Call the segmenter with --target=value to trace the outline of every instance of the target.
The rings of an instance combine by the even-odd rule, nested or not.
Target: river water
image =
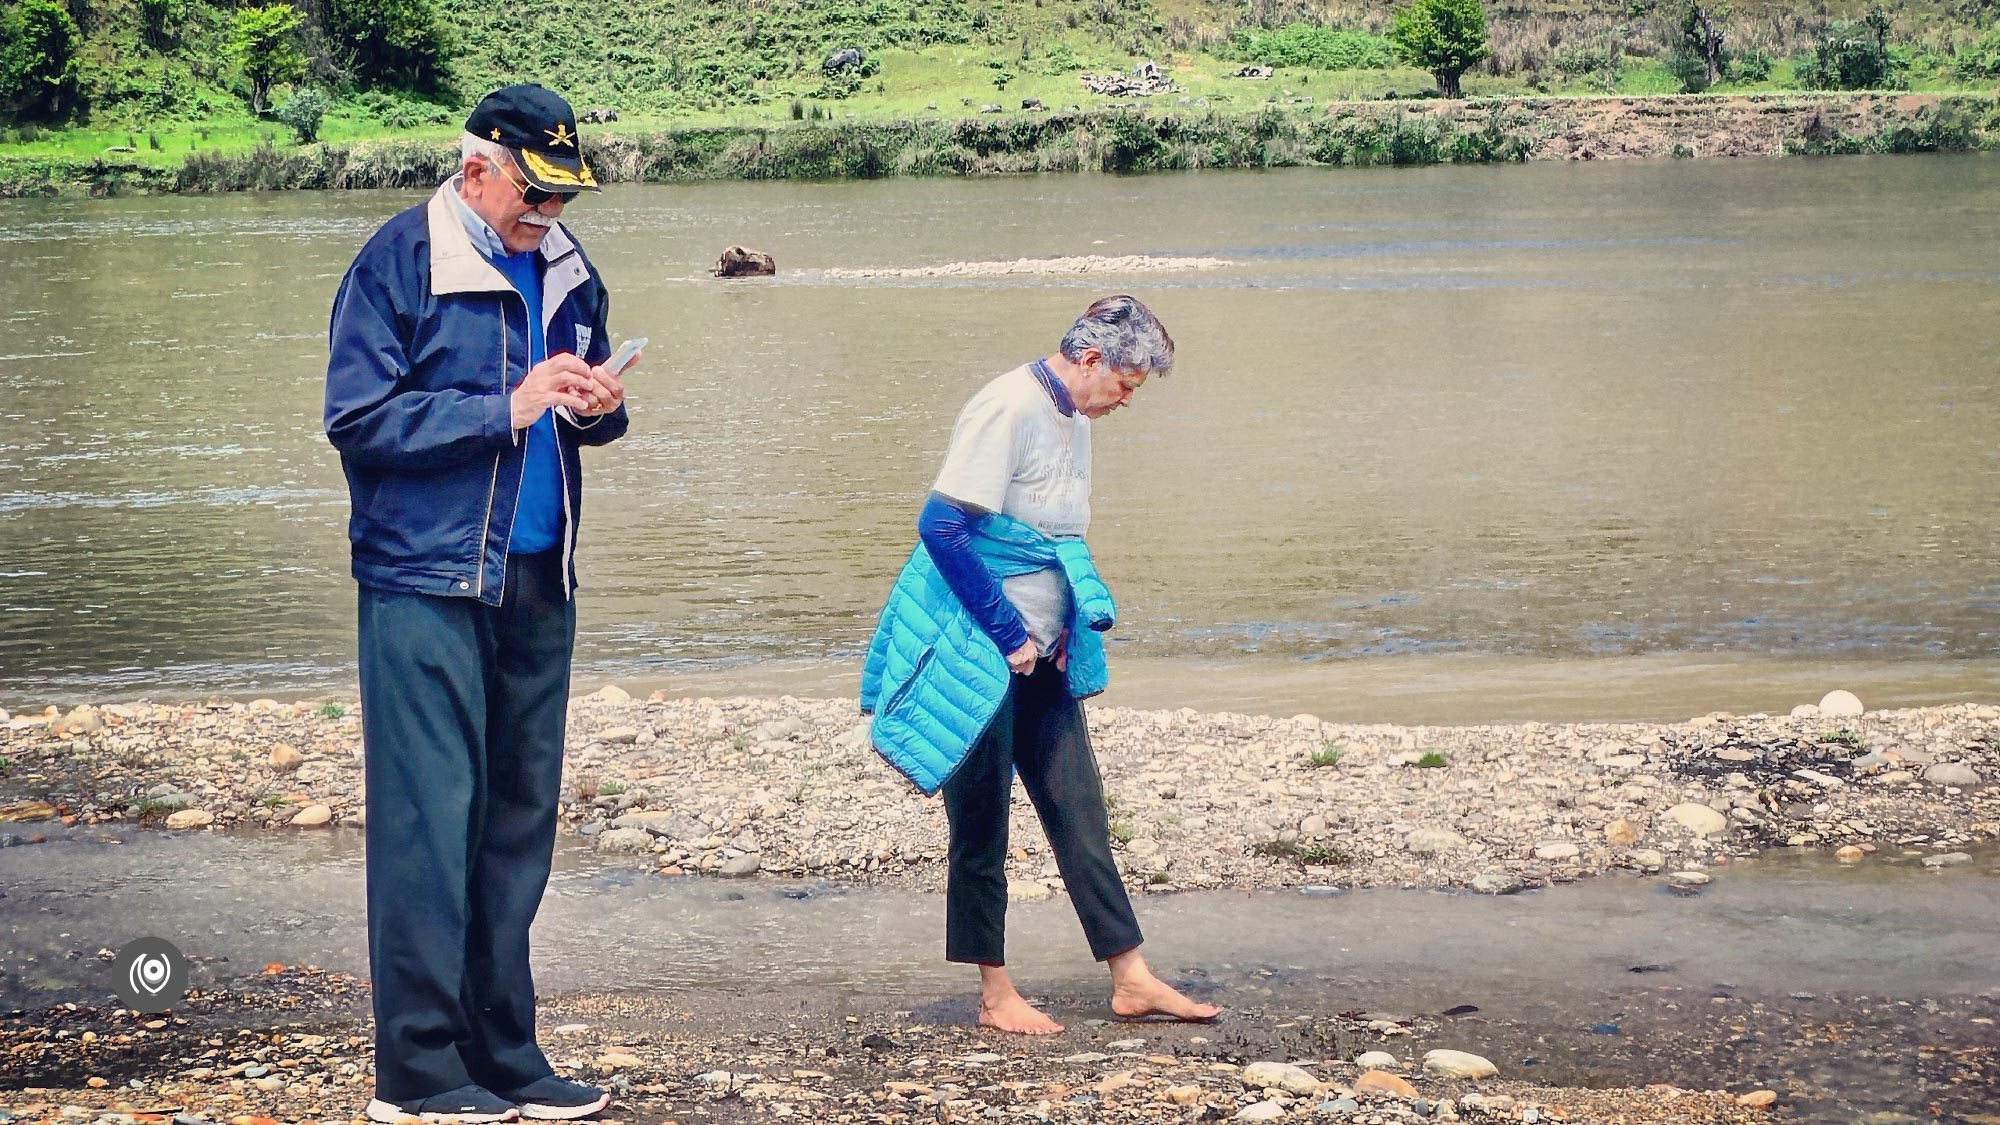
[[[811,184],[617,185],[571,210],[570,221],[611,284],[614,334],[654,340],[631,382],[632,434],[589,459],[578,676],[704,690],[845,689],[960,404],[990,376],[1046,350],[1092,296],[1129,289],[1153,304],[1180,342],[1178,368],[1097,429],[1095,548],[1120,599],[1113,701],[1329,713],[1390,720],[1684,716],[1713,708],[1778,709],[1856,684],[1870,707],[1992,697],[2000,679],[2000,567],[1993,550],[2000,421],[2000,159],[1952,157],[1807,159]],[[0,706],[89,697],[351,691],[353,607],[339,466],[318,428],[326,311],[343,268],[373,228],[422,193],[355,192],[0,202]],[[837,279],[825,270],[1080,254],[1222,257],[1223,270],[1094,278]],[[731,242],[774,252],[784,273],[774,281],[714,282],[702,271]]]

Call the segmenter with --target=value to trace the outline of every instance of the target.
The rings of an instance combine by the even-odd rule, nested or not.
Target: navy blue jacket
[[[446,193],[456,189],[448,182],[430,200],[392,217],[363,247],[340,284],[331,315],[324,415],[326,435],[340,453],[352,504],[350,527],[353,576],[364,585],[393,591],[476,598],[490,605],[501,604],[508,546],[526,451],[525,434],[511,426],[509,393],[527,372],[530,334],[525,300],[474,246]],[[570,351],[595,366],[609,357],[607,293],[595,269],[560,224],[542,242],[544,333],[548,355]],[[579,446],[604,444],[625,434],[629,422],[623,405],[613,413],[581,420],[559,407],[557,426],[565,508],[564,560],[569,590],[575,587],[574,548],[582,497]]]

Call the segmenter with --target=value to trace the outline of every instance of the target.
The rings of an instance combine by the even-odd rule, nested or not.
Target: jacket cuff
[[[521,433],[513,428],[511,420],[511,395],[502,392],[485,395],[486,415],[482,431],[497,444],[510,443],[518,446]]]
[[[596,425],[607,416],[602,414],[589,417],[588,421],[580,420],[567,406],[559,406],[555,408],[557,415],[578,429],[588,429]]]

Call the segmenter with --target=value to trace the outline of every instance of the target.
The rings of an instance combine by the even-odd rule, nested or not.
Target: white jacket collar
[[[510,282],[475,246],[452,202],[456,192],[454,177],[438,187],[427,207],[427,224],[431,247],[431,290],[433,295],[467,292],[514,291]],[[554,265],[575,254],[576,244],[559,221],[544,237],[539,250],[547,264]],[[549,270],[545,279],[545,318],[553,314],[554,308],[575,284],[562,284],[572,272],[580,282],[582,270],[579,262],[575,271],[560,271],[563,279],[552,286],[546,282],[557,279],[559,271]]]

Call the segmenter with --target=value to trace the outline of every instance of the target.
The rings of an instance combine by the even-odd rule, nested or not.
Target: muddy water
[[[1985,851],[1963,868],[1929,871],[1911,854],[1844,868],[1821,856],[1780,853],[1722,870],[1704,893],[1683,898],[1654,881],[1616,876],[1509,898],[1401,891],[1197,893],[1139,899],[1151,959],[1186,988],[1271,1019],[1302,1020],[1360,1008],[1402,1017],[1477,1009],[1443,1021],[1442,1040],[1558,1082],[1789,1083],[1788,1102],[1857,1110],[1921,1107],[1908,1072],[1927,1045],[1963,1034],[2000,1048],[1990,1021],[2000,1013],[2000,852]],[[546,992],[659,993],[695,1009],[760,1000],[822,1011],[908,1009],[950,1020],[965,1018],[966,973],[941,963],[942,901],[937,895],[768,881],[667,881],[566,850],[536,926],[537,981]],[[0,1004],[26,1007],[105,991],[98,951],[143,935],[167,936],[196,960],[195,983],[250,975],[272,960],[366,973],[359,834],[318,835],[72,837],[0,852],[5,908],[0,933]],[[1073,1020],[1103,1015],[1101,970],[1089,962],[1068,905],[1060,899],[1011,907],[1009,960],[1016,976]],[[1894,1022],[1838,1065],[1793,1048],[1788,1037],[1809,1026],[1872,1024],[1885,1006]],[[1717,1041],[1706,1009],[1715,999],[1748,1007],[1747,1022]],[[1223,1028],[1254,1043],[1256,1028]]]
[[[582,677],[656,681],[851,668],[959,405],[988,376],[1050,346],[1076,308],[1102,289],[1135,289],[1156,306],[1181,342],[1180,369],[1098,430],[1096,545],[1125,609],[1114,653],[1161,668],[1152,695],[1213,682],[1212,695],[1327,712],[1354,698],[1385,704],[1367,718],[1506,717],[1523,682],[1598,714],[1672,718],[1710,709],[1680,671],[1723,664],[1739,710],[1784,708],[1834,686],[1836,665],[1880,684],[1871,706],[1991,696],[2000,673],[2000,568],[1990,548],[2000,435],[2000,159],[1861,159],[1417,169],[1413,171],[616,187],[571,214],[615,292],[613,332],[655,341],[633,384],[634,434],[592,458],[579,659]],[[204,198],[0,201],[0,706],[65,697],[336,690],[352,683],[344,488],[317,421],[326,311],[338,275],[366,235],[413,193],[302,193]],[[827,271],[1067,254],[1221,257],[1224,269],[1139,276],[845,279]],[[772,250],[786,274],[773,283],[716,283],[700,270],[731,241]]]

